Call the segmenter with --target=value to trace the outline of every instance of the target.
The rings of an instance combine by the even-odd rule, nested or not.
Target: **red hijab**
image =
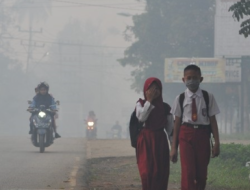
[[[152,77],[146,80],[144,84],[144,90],[143,88],[144,94],[144,96],[145,100],[139,100],[143,107],[146,100],[146,92],[149,88],[151,84],[155,82],[158,86],[160,89],[160,96],[156,99],[154,99],[152,103],[155,107],[151,112],[147,119],[145,123],[145,127],[149,129],[154,130],[163,129],[166,124],[167,120],[165,116],[165,111],[163,103],[162,92],[162,85],[161,81],[158,78]]]

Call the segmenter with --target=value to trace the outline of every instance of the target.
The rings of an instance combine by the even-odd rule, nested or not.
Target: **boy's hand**
[[[151,102],[150,103],[155,99],[156,95],[156,89],[154,88],[152,88],[146,91],[146,97],[147,101]]]
[[[218,143],[217,143],[213,146],[212,151],[212,158],[218,157],[220,153],[220,147]]]
[[[171,149],[170,156],[170,161],[173,161],[171,162],[176,163],[178,159],[178,151],[175,149]]]

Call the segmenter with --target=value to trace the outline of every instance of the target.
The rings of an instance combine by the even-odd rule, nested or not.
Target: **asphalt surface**
[[[30,137],[0,137],[0,190],[36,190],[55,189],[78,190],[84,186],[84,175],[85,149],[86,144],[84,138],[66,138],[56,139],[53,145],[45,149],[45,153],[39,153],[39,148],[33,146],[30,141]]]

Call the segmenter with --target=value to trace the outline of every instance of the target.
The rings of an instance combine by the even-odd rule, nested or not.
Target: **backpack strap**
[[[208,118],[209,116],[209,96],[207,91],[203,90],[202,91],[203,95],[206,105],[207,113]]]
[[[181,95],[180,93],[179,99],[179,103],[181,110],[181,121],[183,117],[183,110],[184,112],[183,108],[183,104],[185,96],[185,95],[184,91]]]
[[[203,90],[202,90],[204,101],[205,99],[207,114],[208,119],[209,117],[209,96],[207,91]],[[210,126],[210,137],[211,139],[211,134],[213,134],[211,124]],[[213,146],[212,140],[211,143]]]

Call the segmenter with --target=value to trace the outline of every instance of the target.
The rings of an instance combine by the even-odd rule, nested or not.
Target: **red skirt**
[[[143,190],[167,190],[169,175],[169,147],[166,134],[163,130],[154,131],[146,129],[143,129],[140,133],[138,137],[136,153],[137,157],[137,162],[139,171],[141,178]]]

